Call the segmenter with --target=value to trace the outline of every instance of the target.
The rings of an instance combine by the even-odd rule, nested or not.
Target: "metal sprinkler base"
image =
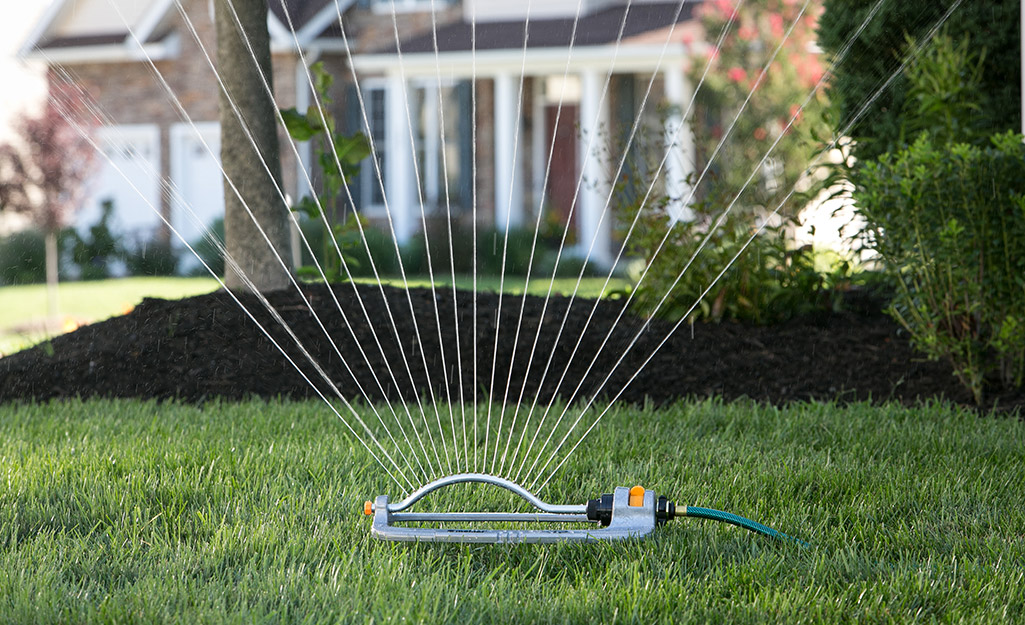
[[[675,506],[664,497],[657,498],[655,492],[639,487],[617,487],[614,492],[580,505],[557,505],[544,502],[523,487],[508,480],[487,474],[465,473],[440,478],[418,489],[401,502],[389,503],[388,495],[381,495],[364,505],[364,513],[373,516],[372,535],[380,540],[414,542],[482,543],[540,543],[612,541],[646,536],[672,516]],[[464,512],[420,513],[403,511],[428,494],[445,487],[462,483],[482,483],[501,487],[520,496],[535,508],[536,512],[512,513],[486,512]],[[411,527],[397,524],[413,522],[458,523],[560,523],[589,524],[593,527],[578,529],[483,529]]]
[[[525,488],[509,480],[488,474],[465,473],[444,477],[424,485],[400,502],[390,503],[387,495],[379,495],[374,502],[364,502],[364,515],[373,516],[371,535],[380,540],[408,542],[435,542],[493,544],[615,541],[648,536],[659,526],[674,518],[681,517],[701,518],[735,525],[765,536],[809,548],[808,543],[741,516],[713,509],[690,506],[677,506],[666,498],[640,486],[615,488],[613,494],[605,494],[578,505],[558,505],[544,502]],[[535,508],[535,512],[506,513],[496,512],[405,512],[408,508],[428,494],[445,487],[462,483],[482,483],[501,487],[520,496]],[[400,523],[529,523],[586,524],[591,526],[579,529],[505,529],[441,528],[399,525]]]

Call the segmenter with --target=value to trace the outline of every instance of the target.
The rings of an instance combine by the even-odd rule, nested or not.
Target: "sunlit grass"
[[[134,277],[94,281],[59,283],[59,319],[47,319],[47,293],[45,284],[0,287],[0,354],[11,353],[75,328],[82,323],[91,323],[128,312],[145,297],[177,299],[210,292],[219,286],[212,278],[155,277]]]
[[[70,402],[0,406],[0,622],[411,622],[901,622],[913,620],[1019,622],[1025,615],[1025,512],[1020,505],[1025,424],[1015,419],[984,417],[940,404],[920,407],[803,405],[782,409],[744,404],[686,403],[663,409],[614,409],[541,495],[554,502],[576,503],[619,485],[643,484],[686,504],[710,506],[742,514],[815,543],[810,550],[777,543],[733,527],[690,519],[675,520],[648,540],[608,545],[490,546],[394,545],[373,541],[359,504],[377,494],[399,491],[321,403],[211,403],[199,407],[126,401]],[[477,490],[468,488],[452,497],[462,509],[477,509]]]

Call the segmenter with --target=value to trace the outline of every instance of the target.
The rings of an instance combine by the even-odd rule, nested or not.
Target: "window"
[[[471,202],[472,166],[470,111],[470,82],[442,84],[440,103],[437,79],[408,83],[407,89],[417,171],[425,212],[446,211],[446,196],[454,213]],[[354,185],[354,195],[358,210],[365,213],[380,214],[385,210],[382,186],[387,190],[387,92],[383,81],[369,80],[360,84],[366,111],[366,122],[362,117],[354,87],[349,91],[353,104],[347,107],[351,116],[349,128],[361,130],[372,140],[377,157],[378,167],[369,159],[364,161]],[[414,213],[419,214],[419,206]],[[405,139],[408,148],[408,135]]]
[[[363,94],[369,128],[363,125],[363,131],[371,140],[376,152],[378,168],[369,158],[363,162],[359,179],[359,208],[365,211],[381,211],[385,208],[382,188],[386,183],[386,96],[385,89],[379,86],[363,87]]]
[[[470,203],[469,188],[471,174],[469,165],[471,132],[467,122],[469,115],[469,83],[442,83],[439,96],[438,80],[429,79],[411,88],[411,100],[414,136],[416,141],[416,156],[421,190],[427,212],[446,209],[446,198],[453,212]]]

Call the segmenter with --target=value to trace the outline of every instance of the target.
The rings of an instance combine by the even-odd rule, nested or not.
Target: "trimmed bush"
[[[858,207],[870,224],[865,234],[870,247],[879,253],[884,269],[899,287],[889,311],[911,334],[915,344],[931,358],[945,358],[953,364],[956,374],[981,403],[986,385],[1021,386],[1025,375],[1025,148],[1020,135],[1011,132],[994,136],[989,147],[982,148],[965,143],[942,145],[923,135],[909,147],[858,168],[854,178]]]
[[[101,280],[110,277],[110,264],[120,255],[120,245],[118,239],[111,230],[110,223],[114,208],[113,200],[107,200],[102,203],[102,212],[100,218],[89,228],[86,235],[81,235],[73,228],[66,229],[62,248],[70,248],[72,261],[78,267],[80,280]]]
[[[130,274],[136,276],[169,276],[175,274],[177,266],[177,257],[169,245],[153,241],[143,240],[126,246],[124,253],[124,261]]]
[[[349,265],[353,275],[368,277],[373,276],[375,266],[379,276],[391,276],[399,274],[398,258],[396,254],[394,241],[390,233],[376,227],[368,225],[364,228],[365,246],[362,240],[356,241],[345,251],[353,258]],[[369,249],[369,256],[373,258],[373,267],[368,256],[367,249]]]
[[[636,289],[633,306],[642,314],[659,316],[675,321],[687,315],[688,321],[706,320],[715,321],[732,320],[759,323],[773,323],[811,312],[828,309],[837,304],[838,291],[830,289],[829,276],[816,271],[812,247],[790,248],[784,227],[767,227],[756,234],[758,227],[748,216],[731,213],[701,247],[713,223],[710,218],[700,218],[692,222],[676,222],[661,252],[654,254],[669,225],[668,218],[662,210],[653,210],[642,217],[638,232],[631,239],[631,252],[652,265]],[[636,282],[641,275],[638,270],[631,278]]]
[[[533,229],[510,229],[506,242],[506,233],[497,229],[478,230],[477,250],[478,254],[478,274],[483,275],[493,275],[497,276],[502,274],[503,248],[505,248],[505,275],[525,276],[530,263],[531,251],[534,235]],[[540,240],[536,253],[540,253]]]

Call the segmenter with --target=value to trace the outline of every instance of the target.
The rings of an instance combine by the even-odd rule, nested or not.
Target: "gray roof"
[[[474,27],[470,22],[462,21],[437,28],[437,43],[439,52],[467,51],[472,50],[522,49],[524,45],[524,31],[528,30],[527,48],[566,47],[570,45],[574,19],[569,18],[486,22],[476,23],[474,47]],[[621,27],[624,39],[693,19],[695,1],[658,3],[611,7],[588,15],[580,16],[572,46],[596,46],[612,43],[618,40]],[[401,42],[402,54],[434,53],[434,35],[429,32]],[[394,41],[374,51],[378,53],[395,52]]]
[[[286,16],[286,11],[297,31],[322,9],[329,4],[334,4],[334,0],[268,0],[269,11],[287,28],[289,22]]]
[[[295,29],[299,30],[320,11],[327,5],[334,4],[334,0],[268,0],[269,11],[287,28],[289,22],[286,16],[286,10]],[[34,47],[38,49],[51,49],[123,44],[129,37],[128,30],[92,35],[43,38]],[[168,34],[166,29],[158,30],[149,35],[147,42],[160,41]]]

